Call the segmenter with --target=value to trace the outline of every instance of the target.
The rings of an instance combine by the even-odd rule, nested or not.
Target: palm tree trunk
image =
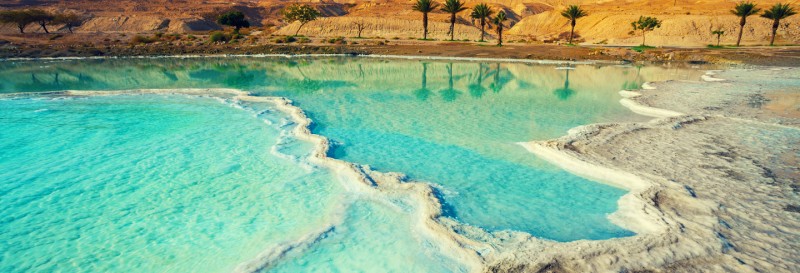
[[[45,22],[41,22],[39,23],[42,28],[45,32],[45,33],[49,34],[49,32],[46,26],[46,23]]]
[[[571,20],[571,30],[569,38],[569,44],[573,44],[572,43],[574,32],[574,30],[576,23],[575,19]]]
[[[24,34],[24,30],[25,26],[21,24],[18,24],[18,27],[21,34]]]
[[[451,13],[450,23],[450,27],[451,41],[455,40],[454,39],[454,31],[455,17],[455,13]]]
[[[301,23],[297,30],[296,31],[295,35],[293,36],[297,36],[299,33],[299,32],[304,25],[304,23]]]
[[[481,25],[481,31],[480,42],[482,42],[484,41],[485,33],[485,19],[483,18],[480,19]]]
[[[777,30],[779,26],[779,19],[775,19],[772,26],[772,35],[770,43],[770,46],[773,46],[776,35]]]
[[[502,37],[503,27],[501,23],[499,26],[498,24],[498,46],[502,46]]]
[[[743,29],[746,23],[746,17],[742,17],[742,18],[740,21],[740,30],[738,34],[738,37],[736,45],[738,48],[740,45],[740,44],[742,37],[743,33]]]
[[[423,14],[423,40],[427,40],[428,28],[428,14],[429,13],[425,12]]]
[[[720,42],[721,36],[722,35],[718,34],[718,41],[717,45],[719,48]]]

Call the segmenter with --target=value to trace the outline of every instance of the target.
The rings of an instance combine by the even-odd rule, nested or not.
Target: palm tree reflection
[[[563,88],[559,88],[555,90],[553,92],[559,100],[566,100],[570,98],[570,97],[574,95],[575,91],[569,87],[569,73],[571,69],[572,68],[567,68],[569,69],[565,69],[566,75]]]
[[[424,101],[428,99],[428,98],[432,93],[427,87],[427,63],[422,63],[423,67],[422,77],[421,84],[421,88],[414,91],[414,94],[419,100]]]
[[[471,83],[468,87],[471,96],[475,98],[481,98],[483,95],[487,90],[485,87],[483,87],[482,83],[484,79],[483,75],[484,69],[484,65],[483,63],[479,63],[479,71],[478,76],[473,83]]]
[[[452,68],[453,63],[449,63],[447,67],[449,79],[448,77],[448,88],[444,89],[440,91],[440,94],[445,102],[450,102],[454,101],[457,97],[462,92],[455,89],[454,88],[454,82]]]

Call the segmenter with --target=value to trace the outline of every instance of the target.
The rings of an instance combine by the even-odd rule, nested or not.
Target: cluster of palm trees
[[[495,24],[498,36],[498,45],[502,45],[502,33],[504,29],[504,21],[508,20],[505,11],[500,11],[493,17],[494,13],[487,4],[477,4],[472,10],[470,15],[472,18],[480,21],[481,31],[480,41],[483,42],[485,37],[485,28],[487,24]],[[468,9],[463,1],[459,0],[445,0],[444,4],[440,10],[450,14],[450,26],[448,34],[450,34],[450,41],[454,40],[456,16],[457,13],[464,11]],[[427,40],[428,28],[428,14],[436,10],[440,5],[432,0],[418,0],[413,6],[413,10],[423,13],[423,40]]]
[[[490,7],[486,4],[479,4],[473,7],[470,17],[474,19],[479,20],[481,28],[481,35],[479,41],[483,42],[485,37],[485,29],[488,24],[495,24],[498,36],[498,45],[502,45],[502,34],[504,27],[503,22],[508,19],[505,12],[501,10],[493,17],[494,13]],[[770,45],[774,45],[774,40],[781,20],[798,13],[788,4],[778,3],[762,13],[761,17],[773,20],[772,33],[770,41]],[[748,16],[757,14],[761,11],[753,2],[739,2],[731,12],[740,18],[740,28],[736,45],[739,46],[741,41],[743,30]],[[468,9],[463,1],[459,0],[446,0],[440,10],[450,14],[450,26],[448,34],[450,34],[450,41],[454,40],[454,30],[456,19],[456,14],[460,12]],[[423,13],[423,40],[428,40],[428,14],[436,10],[440,5],[432,0],[417,0],[413,6],[413,10]],[[571,25],[568,43],[572,45],[575,27],[578,19],[589,15],[587,12],[577,5],[569,5],[560,14],[567,19]],[[644,32],[658,26],[652,24],[641,28],[644,38]],[[660,21],[655,18],[646,17],[657,23],[660,27]],[[720,30],[714,33],[719,38],[724,33]],[[634,21],[634,29],[638,25]],[[643,21],[641,17],[639,21]]]
[[[771,37],[770,42],[770,46],[774,45],[775,36],[781,20],[798,13],[788,4],[777,3],[769,9],[764,11],[760,16],[767,19],[773,20]],[[739,2],[731,12],[733,14],[740,17],[740,26],[736,46],[739,46],[742,38],[744,26],[745,26],[747,17],[758,14],[761,9],[756,7],[756,4],[751,2]]]

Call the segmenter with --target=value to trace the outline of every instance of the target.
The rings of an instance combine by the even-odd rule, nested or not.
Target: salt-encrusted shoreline
[[[555,140],[524,143],[525,147],[539,156],[579,175],[614,185],[621,183],[631,191],[619,201],[620,212],[637,211],[639,215],[662,219],[662,228],[632,237],[593,242],[575,242],[545,247],[539,244],[523,242],[505,257],[489,263],[489,271],[522,271],[537,272],[543,268],[558,272],[617,272],[651,270],[655,271],[710,272],[800,272],[800,227],[797,157],[800,153],[800,132],[795,115],[800,105],[776,114],[741,106],[749,103],[748,96],[769,96],[771,92],[800,96],[800,69],[782,69],[757,69],[726,71],[711,71],[695,82],[648,83],[638,92],[622,91],[623,104],[635,112],[658,118],[646,123],[602,124],[582,126],[569,131],[568,135]],[[769,80],[778,82],[772,90]],[[626,222],[614,221],[625,226]]]

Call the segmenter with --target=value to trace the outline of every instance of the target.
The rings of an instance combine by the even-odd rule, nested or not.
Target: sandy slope
[[[611,218],[641,233],[635,237],[596,242],[579,242],[549,246],[527,240],[512,248],[521,249],[490,262],[489,271],[522,271],[536,272],[542,269],[561,272],[641,270],[695,272],[800,272],[800,231],[798,161],[800,154],[800,129],[796,115],[798,104],[775,100],[753,105],[753,97],[781,98],[796,102],[800,94],[799,68],[734,70],[707,77],[705,82],[671,82],[654,84],[656,90],[641,90],[642,95],[631,99],[646,106],[663,107],[689,114],[675,117],[659,118],[644,124],[607,124],[591,125],[573,129],[569,135],[555,140],[524,143],[526,147],[540,156],[579,174],[601,180],[619,183],[631,189],[631,193],[620,201],[620,212]],[[630,219],[657,219],[655,228],[645,229]],[[636,95],[625,91],[625,96]]]
[[[100,6],[96,0],[0,0],[0,9],[36,7],[52,10],[77,12],[91,18],[85,25],[76,29],[81,32],[205,32],[220,28],[213,22],[216,15],[227,10],[243,11],[257,29],[269,32],[275,31],[283,35],[296,33],[297,25],[282,21],[280,10],[289,4],[300,2],[311,5],[321,11],[325,19],[310,23],[302,34],[317,37],[356,36],[354,21],[365,21],[369,26],[365,36],[373,37],[421,38],[421,14],[411,9],[413,1],[407,0],[332,0],[328,1],[252,0],[221,1],[203,0],[152,0],[148,1],[128,0],[105,1]],[[711,30],[720,28],[726,32],[722,39],[722,44],[734,44],[738,30],[738,18],[729,13],[736,2],[727,0],[643,0],[639,1],[619,0],[602,1],[598,0],[465,0],[469,8],[479,3],[488,3],[495,12],[502,10],[508,14],[506,40],[524,40],[532,43],[553,42],[559,39],[564,40],[569,30],[569,22],[559,14],[568,5],[578,4],[588,11],[589,16],[579,19],[576,30],[584,42],[590,44],[639,45],[642,41],[640,33],[632,33],[630,23],[642,15],[656,17],[664,21],[662,27],[648,34],[648,44],[658,46],[702,46],[715,43]],[[766,45],[771,33],[771,21],[752,15],[744,31],[743,43],[749,45]],[[777,44],[800,44],[800,15],[785,19],[778,31]],[[456,39],[478,40],[478,23],[470,17],[470,10],[457,14]],[[449,15],[437,10],[430,14],[432,39],[448,39]],[[759,7],[766,8],[783,0],[757,0]],[[11,26],[0,27],[0,33],[13,33],[17,30]],[[38,26],[28,27],[28,32],[39,31]],[[493,39],[494,28],[487,28]],[[788,2],[797,8],[797,3]]]

